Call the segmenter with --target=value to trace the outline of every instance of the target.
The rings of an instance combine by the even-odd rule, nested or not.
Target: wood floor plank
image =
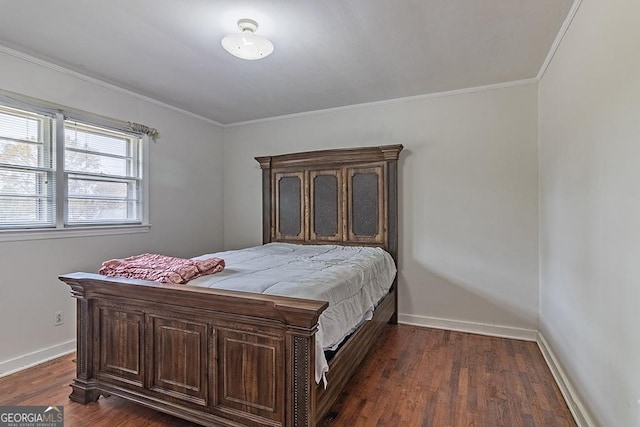
[[[382,337],[334,406],[323,427],[400,427],[576,427],[575,423],[536,344],[529,342],[402,325],[387,326]],[[0,379],[0,405],[65,405],[65,427],[131,427],[187,427],[195,424],[149,409],[114,396],[85,405],[69,401],[70,384],[75,374],[74,355],[69,355]]]
[[[364,362],[359,374],[349,384],[333,409],[334,417],[325,422],[324,426],[366,427],[370,426],[481,427],[515,426],[530,427],[572,427],[576,425],[536,343],[401,325],[388,327],[384,336],[373,350],[372,355]],[[368,412],[365,423],[353,411],[368,410],[368,405],[358,407],[351,404],[354,399],[378,403],[373,411]]]

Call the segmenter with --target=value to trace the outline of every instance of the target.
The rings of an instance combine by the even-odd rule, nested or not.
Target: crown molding
[[[582,3],[582,0],[574,0],[574,1],[547,55],[536,77],[537,82],[541,80],[550,64],[567,32]]]
[[[532,78],[520,80],[500,83],[454,90],[431,93],[406,97],[343,106],[297,113],[258,119],[221,125],[224,128],[230,128],[253,124],[276,121],[315,115],[353,110],[402,103],[414,102],[436,98],[452,96],[519,86],[534,84],[538,82],[538,78]]]
[[[0,52],[34,64],[69,76],[125,95],[165,108],[169,110],[201,120],[220,127],[224,127],[224,125],[216,121],[186,110],[133,91],[116,85],[100,79],[86,75],[46,60],[35,57],[0,44]]]

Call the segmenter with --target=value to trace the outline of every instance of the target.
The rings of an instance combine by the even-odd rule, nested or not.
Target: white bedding
[[[189,285],[328,301],[330,306],[321,314],[316,339],[316,382],[320,382],[329,369],[323,350],[335,350],[340,343],[364,321],[371,319],[373,310],[379,301],[388,293],[396,274],[396,266],[391,256],[381,248],[328,245],[299,245],[283,243],[270,243],[266,245],[199,256],[194,259],[203,259],[215,256],[225,260],[226,267],[222,272],[201,277],[188,282]]]

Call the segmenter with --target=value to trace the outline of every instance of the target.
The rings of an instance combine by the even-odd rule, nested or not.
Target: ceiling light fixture
[[[242,33],[228,35],[222,39],[221,43],[224,49],[231,54],[239,58],[246,60],[255,60],[265,58],[273,52],[274,48],[272,43],[267,39],[255,34],[258,26],[256,21],[249,19],[242,19],[238,21],[238,26]]]

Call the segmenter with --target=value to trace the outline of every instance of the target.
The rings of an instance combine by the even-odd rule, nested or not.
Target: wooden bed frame
[[[59,277],[71,287],[72,296],[77,299],[77,375],[72,384],[71,400],[84,404],[112,394],[206,426],[314,426],[325,416],[388,322],[397,322],[397,279],[389,293],[378,306],[373,317],[351,336],[330,361],[327,388],[315,383],[315,336],[319,316],[327,306],[327,302],[106,277],[88,273],[73,273]],[[318,151],[256,158],[263,172],[263,241],[380,246],[389,251],[397,263],[397,162],[402,145]]]

